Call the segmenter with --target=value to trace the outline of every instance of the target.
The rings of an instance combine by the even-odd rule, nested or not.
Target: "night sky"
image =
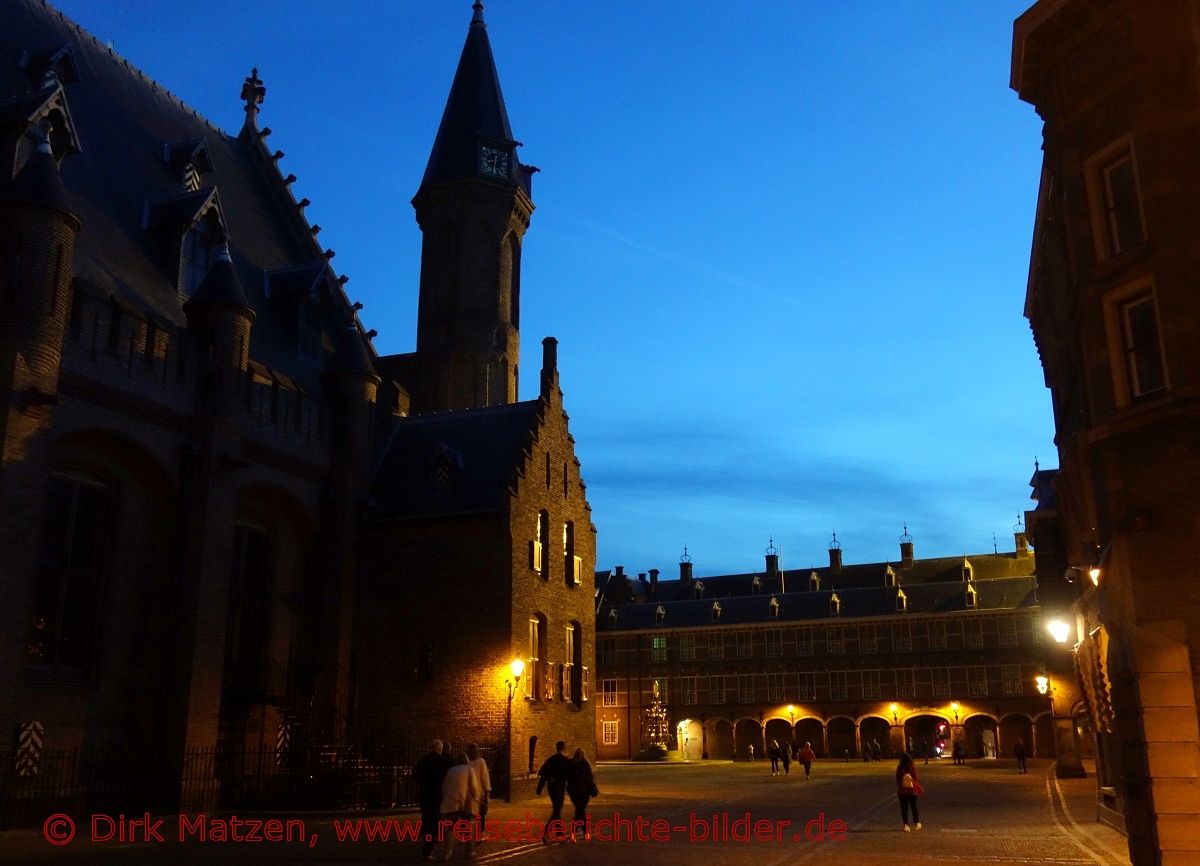
[[[919,557],[987,551],[1012,549],[1012,525],[1027,503],[1034,457],[1056,466],[1050,405],[1023,308],[1040,159],[1040,120],[1008,87],[1013,22],[1028,0],[854,2],[846,4],[493,0],[484,12],[520,158],[542,169],[534,178],[535,211],[522,256],[522,399],[535,397],[542,336],[557,336],[562,385],[599,536],[598,566],[670,573],[686,542],[699,575],[760,569],[769,537],[782,547],[785,569],[822,565],[834,529],[850,563],[898,558],[897,539],[907,522]],[[471,16],[467,0],[375,3],[201,0],[185,5],[123,0],[62,0],[56,6],[231,135],[241,127],[241,81],[256,65],[268,89],[260,118],[295,185],[348,287],[382,354],[414,349],[420,237],[409,202],[420,182]]]

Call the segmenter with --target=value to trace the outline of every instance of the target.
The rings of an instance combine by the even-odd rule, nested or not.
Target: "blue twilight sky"
[[[1008,88],[1012,24],[1029,0],[863,0],[834,4],[524,0],[490,0],[484,13],[521,159],[543,169],[534,179],[535,214],[523,248],[521,397],[534,397],[543,335],[559,337],[562,384],[599,535],[598,566],[670,573],[686,542],[699,575],[760,569],[769,536],[783,547],[785,569],[822,565],[834,529],[850,562],[897,559],[897,539],[907,521],[919,557],[974,552],[1011,549],[1011,528],[1027,501],[1034,456],[1054,465],[1050,403],[1022,309],[1040,160],[1040,120]],[[409,202],[420,181],[471,16],[470,0],[275,0],[148,3],[143,0],[57,0],[59,8],[219,126],[234,134],[244,118],[238,90],[253,65],[268,89],[261,117],[309,209],[343,273],[382,354],[414,349],[420,237]]]

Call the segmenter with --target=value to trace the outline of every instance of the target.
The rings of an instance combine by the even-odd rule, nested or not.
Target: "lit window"
[[[617,683],[616,679],[604,679],[602,682],[602,706],[607,707],[613,707],[617,706]]]
[[[602,721],[602,739],[604,745],[618,745],[618,721]]]
[[[667,639],[665,635],[653,635],[651,641],[651,660],[657,662],[666,661],[667,657]]]
[[[566,521],[563,526],[564,572],[568,586],[578,585],[582,582],[581,567],[581,558],[575,555],[574,525],[572,521]]]

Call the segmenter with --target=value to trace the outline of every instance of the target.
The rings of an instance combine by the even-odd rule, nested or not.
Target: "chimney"
[[[829,546],[829,560],[830,570],[832,574],[839,574],[842,570],[842,551],[841,546],[836,537],[836,532],[834,532],[832,541]]]
[[[548,400],[552,392],[558,388],[559,384],[557,366],[557,340],[553,337],[543,338],[543,360],[541,374],[541,381],[540,396]]]
[[[766,578],[768,582],[776,582],[779,578],[779,560],[778,551],[773,544],[773,537],[769,541],[769,545],[765,553],[765,564]]]
[[[1021,559],[1029,557],[1029,549],[1027,536],[1023,522],[1020,515],[1018,515],[1018,520],[1014,528],[1015,551],[1017,558]]]
[[[651,597],[655,597],[656,593],[658,577],[660,573],[658,569],[653,568],[649,570]]]
[[[624,567],[621,565],[616,565],[615,568],[615,573],[617,577],[621,578],[625,577]]]
[[[693,575],[691,558],[688,553],[685,545],[683,554],[679,561],[680,581],[684,587],[691,585]]]
[[[911,569],[914,563],[913,548],[913,538],[908,532],[906,524],[905,523],[903,535],[900,538],[901,565],[903,569]]]

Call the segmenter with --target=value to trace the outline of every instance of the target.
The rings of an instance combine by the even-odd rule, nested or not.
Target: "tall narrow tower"
[[[537,169],[519,163],[515,149],[521,144],[513,138],[483,18],[483,4],[476,0],[471,23],[421,187],[412,201],[423,236],[417,338],[419,381],[415,410],[419,414],[516,402],[518,380],[520,268],[522,239],[534,207],[530,197],[532,175]]]

